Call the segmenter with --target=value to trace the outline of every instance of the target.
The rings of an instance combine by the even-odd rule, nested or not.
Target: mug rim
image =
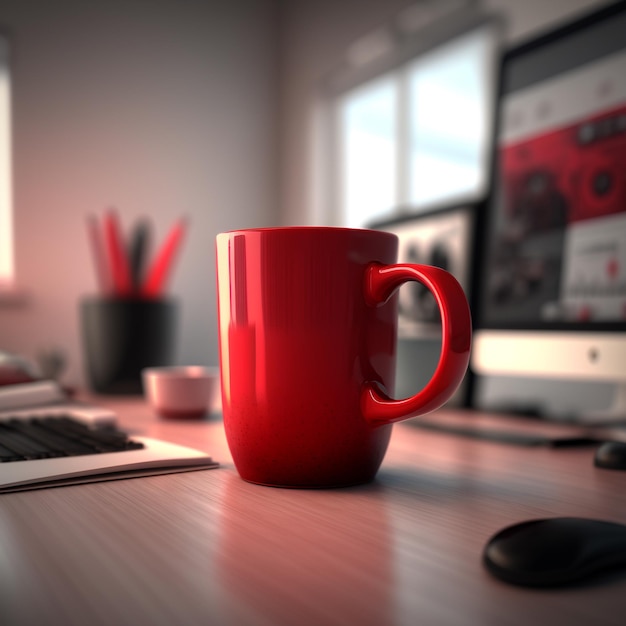
[[[323,226],[315,225],[313,226],[299,225],[293,226],[256,227],[236,229],[221,232],[217,235],[223,235],[251,233],[286,232],[286,231],[297,232],[311,232],[364,233],[370,233],[379,236],[384,236],[398,239],[396,234],[386,231],[370,228],[358,228],[334,226]]]
[[[219,367],[215,366],[193,365],[172,365],[168,366],[153,366],[142,369],[142,375],[145,377],[152,377],[164,379],[211,379],[219,376]]]

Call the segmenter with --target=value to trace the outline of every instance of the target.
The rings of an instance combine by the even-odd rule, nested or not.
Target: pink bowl
[[[201,419],[211,412],[216,398],[219,386],[219,372],[218,368],[200,366],[172,366],[170,367],[157,367],[147,368],[142,371],[144,393],[156,413],[166,418],[187,419]]]

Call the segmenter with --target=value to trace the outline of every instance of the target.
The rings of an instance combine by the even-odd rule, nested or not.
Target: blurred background
[[[498,45],[510,45],[604,3],[592,0],[485,0],[481,2],[393,0],[130,0],[4,0],[0,6],[0,28],[9,45],[2,52],[7,63],[2,85],[5,101],[1,171],[4,217],[0,216],[0,348],[34,358],[44,350],[62,350],[68,361],[62,378],[69,385],[84,385],[85,376],[78,315],[78,300],[98,290],[85,224],[86,216],[115,206],[124,229],[142,217],[150,218],[155,247],[161,244],[172,224],[181,216],[188,217],[188,228],[167,288],[182,306],[175,361],[188,364],[217,364],[214,238],[218,232],[246,227],[305,224],[365,225],[390,213],[393,206],[429,206],[450,191],[450,180],[462,181],[447,201],[482,195],[487,175],[493,69]],[[380,177],[376,193],[359,197],[340,155],[354,148],[349,139],[363,109],[396,106],[392,84],[383,80],[364,93],[354,89],[396,43],[398,32],[417,51],[474,23],[497,24],[498,37],[463,41],[421,70],[409,88],[422,89],[434,67],[468,78],[457,97],[447,101],[459,142],[469,138],[474,151],[470,168],[414,186],[394,169],[395,160],[381,158],[388,146],[372,146],[371,158],[355,166],[355,175]],[[436,361],[439,343],[428,338],[404,343],[399,354],[412,386]],[[603,388],[591,385],[580,392],[602,404]],[[551,394],[551,382],[543,381],[538,393]]]

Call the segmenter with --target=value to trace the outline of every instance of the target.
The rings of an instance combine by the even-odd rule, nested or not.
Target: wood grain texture
[[[592,465],[593,448],[564,449],[524,448],[420,430],[406,424],[395,426],[390,447],[376,481],[366,486],[333,490],[294,490],[269,488],[244,483],[235,472],[218,416],[195,422],[168,421],[155,417],[141,399],[106,401],[119,411],[121,423],[128,431],[203,449],[221,462],[221,469],[3,495],[0,499],[0,622],[3,626],[224,624],[229,625],[430,625],[623,624],[626,605],[626,574],[572,589],[546,591],[514,588],[489,577],[481,565],[482,548],[490,536],[504,526],[530,518],[568,515],[595,517],[626,523],[626,473],[596,469]]]

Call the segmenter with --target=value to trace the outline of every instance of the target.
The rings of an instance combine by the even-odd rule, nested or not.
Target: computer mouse
[[[610,441],[611,442],[606,442],[599,446],[594,456],[594,465],[601,468],[621,470],[626,470],[626,442]]]
[[[626,568],[626,525],[593,519],[570,517],[531,520],[510,526],[500,531],[489,539],[483,552],[483,564],[492,575],[510,584],[534,587],[560,586],[579,582],[614,569]]]

